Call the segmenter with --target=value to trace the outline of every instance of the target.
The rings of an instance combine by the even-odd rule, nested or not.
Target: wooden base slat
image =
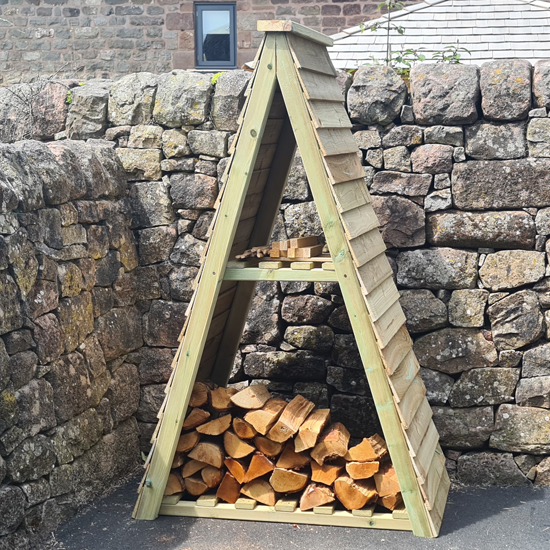
[[[329,270],[317,268],[302,270],[288,268],[272,269],[248,268],[239,269],[233,268],[229,268],[225,270],[224,280],[229,281],[260,281],[264,280],[279,281],[300,281],[323,282],[337,282],[338,280],[335,272]],[[305,263],[303,262],[294,262],[292,265],[296,263]],[[305,262],[309,264],[313,262]]]
[[[257,505],[252,499],[239,499],[235,505],[220,503],[213,507],[198,507],[195,502],[180,500],[177,504],[171,505],[162,503],[159,514],[161,515],[241,520],[252,521],[275,522],[364,528],[389,529],[395,530],[412,531],[410,520],[392,518],[392,513],[375,513],[367,517],[355,515],[346,511],[336,511],[330,515],[316,514],[312,512],[303,512],[298,509],[292,513],[276,511],[274,506]],[[248,506],[256,505],[253,508],[242,508],[243,505]]]

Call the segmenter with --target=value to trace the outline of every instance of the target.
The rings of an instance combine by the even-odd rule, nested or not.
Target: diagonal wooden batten
[[[402,491],[405,504],[410,516],[413,530],[417,535],[431,537],[437,534],[428,515],[409,453],[376,339],[357,275],[350,248],[339,219],[339,214],[332,193],[331,185],[313,128],[302,89],[294,65],[286,37],[278,35],[277,42],[278,79],[305,168],[337,274],[344,299],[378,413]]]
[[[149,467],[148,478],[136,506],[134,517],[141,519],[153,519],[157,517],[185,413],[200,360],[228,258],[230,246],[233,240],[267,119],[276,86],[275,36],[267,36],[257,72],[248,107],[243,121],[239,143],[234,156],[217,223],[217,229],[212,236],[209,254],[204,265],[204,272],[197,290],[197,295],[176,369],[171,391],[177,397],[168,401],[159,433],[157,445]]]

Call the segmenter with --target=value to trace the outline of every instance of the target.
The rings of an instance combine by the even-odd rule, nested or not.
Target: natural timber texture
[[[346,461],[334,483],[352,511],[373,485],[389,507],[401,507],[398,486],[409,518],[396,520],[422,537],[437,536],[442,519],[449,483],[430,409],[414,355],[376,219],[343,105],[343,99],[326,47],[331,39],[289,21],[261,22],[258,26],[267,33],[260,47],[226,172],[187,316],[157,428],[135,510],[135,518],[153,519],[158,513],[172,467],[180,468],[182,460],[194,459],[220,470],[228,448],[248,466],[254,452],[260,452],[277,466],[270,476],[309,477],[305,469],[277,467],[286,442],[294,441],[294,453],[308,452],[317,466],[311,468],[311,478],[335,472],[322,469],[339,457]],[[369,438],[350,450],[344,429],[326,428],[330,417],[320,412],[308,422],[313,409],[302,396],[289,404],[270,398],[264,384],[250,386],[244,394],[218,388],[206,380],[225,386],[257,280],[312,280],[320,271],[319,280],[333,280],[339,283],[384,434],[384,443]],[[267,247],[296,148],[298,144],[331,257],[331,269],[315,269],[315,262],[303,257],[289,268],[227,268],[227,260],[248,250]],[[264,496],[262,476],[243,485],[249,494],[260,494],[266,503],[274,501],[268,490]],[[199,472],[186,478],[195,494],[206,484]],[[185,510],[189,514],[203,514],[207,506],[191,507],[176,505],[165,513]],[[317,246],[308,240],[287,245],[286,251]],[[220,455],[210,437],[228,439]],[[229,422],[220,413],[243,419],[217,435]],[[352,480],[372,470],[379,461],[379,470],[370,478]],[[186,457],[181,449],[182,427],[188,437],[183,448],[191,447]],[[222,476],[208,469],[209,481]],[[225,474],[227,488],[236,486]],[[236,484],[242,485],[235,475],[230,473]],[[203,383],[194,389],[196,379]]]

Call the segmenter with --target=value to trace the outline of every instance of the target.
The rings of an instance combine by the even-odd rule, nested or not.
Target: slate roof
[[[550,59],[550,1],[536,0],[426,0],[392,13],[392,19],[406,30],[402,36],[395,31],[391,32],[392,51],[398,51],[402,46],[416,48],[423,47],[428,61],[434,52],[457,42],[471,52],[471,56],[465,55],[461,62],[478,64],[495,59],[510,58],[526,59],[532,62],[542,59]],[[376,22],[386,23],[386,15],[378,19],[366,22],[364,32],[357,26],[333,35],[334,46],[328,50],[336,68],[351,69],[372,61],[371,56],[381,60],[385,58],[386,31],[382,29],[372,32],[369,27]]]

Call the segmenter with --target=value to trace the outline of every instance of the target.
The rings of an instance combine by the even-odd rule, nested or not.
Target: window
[[[195,3],[195,29],[196,59],[198,68],[230,68],[236,66],[236,8],[234,3]]]

